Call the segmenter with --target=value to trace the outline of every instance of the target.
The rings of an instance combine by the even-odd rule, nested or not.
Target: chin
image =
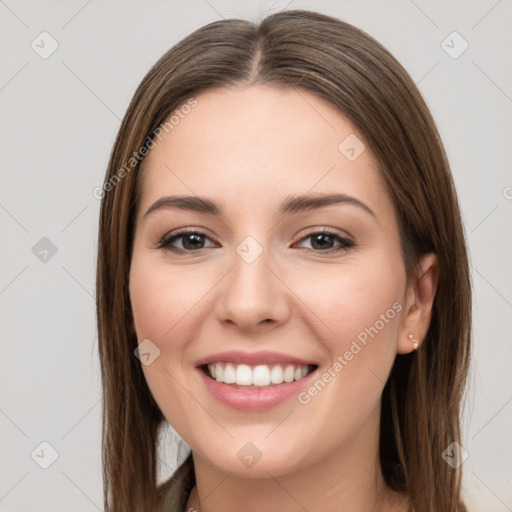
[[[210,443],[204,446],[197,445],[197,449],[192,448],[195,457],[199,457],[222,472],[246,478],[266,478],[270,475],[276,477],[291,473],[306,468],[315,461],[313,455],[308,455],[304,450],[305,445],[314,450],[312,443],[304,443],[304,432],[300,436],[302,441],[297,442],[285,432],[271,440],[265,438],[270,430],[265,429],[264,434],[260,429],[257,436],[253,438],[249,436],[238,436],[223,443],[218,441],[214,446]]]

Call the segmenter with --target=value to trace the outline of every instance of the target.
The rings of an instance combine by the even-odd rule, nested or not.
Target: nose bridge
[[[271,263],[272,257],[268,242],[263,239],[261,243],[252,236],[247,236],[236,246],[233,261],[233,268],[230,285],[232,297],[236,300],[240,308],[245,308],[246,310],[263,311],[271,301],[271,297],[275,292],[274,288],[275,283],[271,283],[272,275],[268,267]]]
[[[220,296],[216,303],[217,314],[220,320],[233,322],[244,328],[250,328],[269,320],[279,323],[287,317],[288,309],[285,289],[270,269],[274,266],[272,252],[268,244],[268,237],[261,236],[259,241],[253,236],[246,236],[235,248],[232,261],[232,268],[227,277]]]

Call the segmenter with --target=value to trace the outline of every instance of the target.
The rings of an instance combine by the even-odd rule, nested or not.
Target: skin
[[[197,483],[186,506],[203,512],[320,510],[329,511],[410,510],[407,496],[392,491],[384,484],[378,457],[381,394],[396,355],[413,351],[409,333],[422,340],[428,329],[437,281],[436,255],[428,254],[421,259],[417,276],[407,283],[394,207],[378,169],[378,162],[368,148],[352,163],[337,148],[350,133],[365,141],[333,105],[302,90],[246,86],[208,90],[195,97],[199,104],[156,144],[144,162],[129,283],[135,330],[139,343],[148,338],[160,349],[160,355],[142,370],[152,393],[167,420],[192,449]],[[216,402],[202,382],[193,363],[201,357],[227,350],[273,350],[318,362],[320,375],[348,350],[358,334],[374,324],[397,302],[402,308],[307,405],[294,398],[269,410],[242,412]],[[277,208],[291,195],[335,192],[346,194],[364,202],[376,216],[352,204],[334,204],[315,210],[280,215]],[[197,195],[219,202],[223,210],[222,217],[165,206],[143,216],[153,201],[170,194]],[[183,237],[171,245],[189,251],[183,255],[158,247],[160,238],[181,228],[196,229],[206,234],[192,250]],[[343,245],[334,238],[322,246],[314,245],[314,235],[324,227],[355,242],[356,246],[330,253],[325,250]],[[235,250],[246,236],[252,236],[264,251],[249,265]],[[241,463],[236,452],[250,440],[262,454],[261,459],[250,468]]]

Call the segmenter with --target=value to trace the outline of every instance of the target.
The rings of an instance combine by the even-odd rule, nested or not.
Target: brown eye
[[[167,235],[159,242],[158,249],[164,249],[179,253],[192,252],[205,248],[205,239],[209,239],[206,234],[196,231],[183,231],[173,234]],[[180,247],[173,246],[176,242],[182,246]]]
[[[322,231],[312,233],[302,238],[301,241],[311,239],[311,249],[320,252],[331,252],[347,250],[355,246],[355,243],[350,240],[346,239],[331,231],[324,230]],[[334,245],[338,242],[338,246]]]

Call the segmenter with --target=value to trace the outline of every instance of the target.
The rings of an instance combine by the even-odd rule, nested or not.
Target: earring
[[[416,350],[418,348],[419,344],[419,340],[415,338],[413,334],[411,332],[408,336],[411,341],[414,342],[414,350]]]

